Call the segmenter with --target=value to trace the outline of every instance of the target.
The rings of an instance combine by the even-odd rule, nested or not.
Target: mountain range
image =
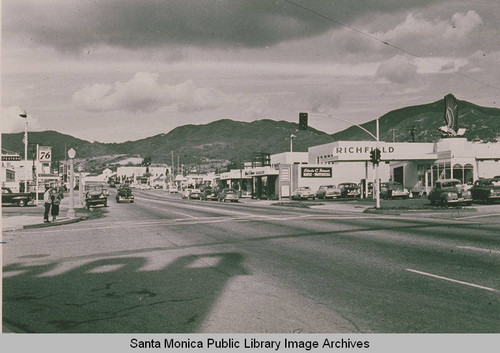
[[[53,146],[53,161],[64,160],[65,150],[73,147],[77,152],[77,159],[89,162],[97,158],[109,164],[118,159],[130,156],[150,157],[153,163],[172,163],[172,156],[175,164],[179,162],[186,166],[203,166],[202,169],[212,169],[237,162],[250,161],[255,153],[278,153],[290,150],[290,135],[295,135],[293,146],[294,152],[307,151],[308,147],[340,140],[366,140],[371,138],[366,132],[354,126],[333,134],[328,134],[310,127],[306,130],[299,130],[299,124],[285,121],[276,121],[268,119],[246,122],[223,119],[202,125],[186,125],[175,128],[169,132],[134,141],[119,143],[104,143],[87,141],[54,131],[29,132],[29,143]],[[379,118],[380,141],[413,142],[432,142],[441,138],[437,128],[444,125],[444,99],[429,104],[406,107],[392,111]],[[465,101],[458,101],[458,117],[460,126],[467,129],[465,136],[470,140],[497,141],[500,131],[500,109],[481,107]],[[2,148],[24,154],[23,133],[2,134]],[[368,130],[375,132],[375,120],[360,125]]]

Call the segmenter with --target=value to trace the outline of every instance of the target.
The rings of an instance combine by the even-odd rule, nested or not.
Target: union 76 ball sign
[[[38,161],[43,162],[51,162],[52,153],[51,152],[52,147],[50,146],[38,146]]]

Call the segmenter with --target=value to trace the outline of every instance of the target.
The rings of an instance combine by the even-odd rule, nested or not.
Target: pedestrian
[[[58,188],[54,188],[52,189],[51,198],[51,209],[52,221],[56,221],[56,219],[59,214],[59,207],[62,197],[61,193]]]
[[[52,202],[51,197],[51,188],[49,184],[46,184],[45,187],[45,191],[43,195],[44,203],[44,223],[49,223],[49,215],[51,207]]]

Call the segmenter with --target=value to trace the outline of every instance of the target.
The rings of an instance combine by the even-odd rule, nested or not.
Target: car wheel
[[[26,200],[20,199],[22,200],[18,200],[18,206],[22,207],[26,206]]]

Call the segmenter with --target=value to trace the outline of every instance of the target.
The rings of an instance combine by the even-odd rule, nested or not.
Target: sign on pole
[[[39,162],[51,162],[52,153],[51,152],[52,146],[38,146],[38,149],[37,158]]]

